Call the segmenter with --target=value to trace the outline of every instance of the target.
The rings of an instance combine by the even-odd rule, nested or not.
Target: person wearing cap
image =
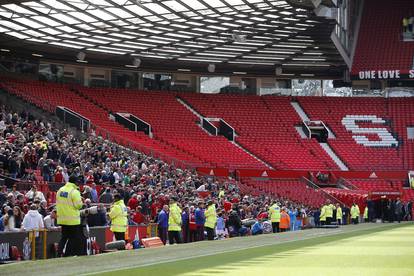
[[[62,228],[62,234],[59,246],[59,253],[63,255],[63,251],[65,247],[64,256],[85,255],[85,240],[81,224],[80,211],[83,205],[79,189],[76,185],[76,175],[71,175],[68,182],[58,190],[56,198],[57,222]]]
[[[114,234],[116,240],[125,240],[125,232],[127,231],[128,221],[128,217],[127,219],[128,213],[127,208],[124,203],[123,197],[118,193],[117,192],[114,196],[114,200],[113,204],[109,213],[109,217],[111,220],[111,225],[110,229]]]
[[[205,226],[204,224],[207,234],[208,240],[214,240],[214,235],[215,237],[214,231],[216,224],[217,220],[216,209],[215,204],[210,200],[207,205],[208,206],[206,211],[205,212],[205,219],[206,217]]]
[[[169,242],[172,246],[176,241],[177,244],[181,243],[181,209],[178,207],[177,202],[177,198],[174,196],[170,198],[170,202],[169,209],[170,210],[168,224],[168,234]]]

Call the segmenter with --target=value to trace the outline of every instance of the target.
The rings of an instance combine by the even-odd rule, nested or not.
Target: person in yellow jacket
[[[279,206],[276,201],[274,201],[272,206],[269,208],[268,215],[271,220],[272,227],[273,231],[273,233],[275,233],[279,232],[279,227],[281,215],[281,210]]]
[[[76,184],[77,176],[71,175],[68,182],[62,187],[58,191],[56,195],[57,224],[61,226],[61,239],[59,243],[59,255],[65,256],[86,255],[86,241],[81,224],[80,209],[82,208],[83,204],[79,189]]]
[[[342,213],[342,209],[339,203],[337,203],[336,206],[336,216],[337,224],[340,225],[342,224],[342,218],[343,214]]]
[[[353,224],[358,224],[359,220],[360,210],[359,211],[359,206],[355,203],[353,203],[353,204],[350,211],[351,215],[351,219]]]
[[[321,225],[326,225],[326,211],[327,207],[326,205],[322,205],[320,214],[319,219]]]
[[[368,206],[366,206],[364,210],[364,216],[363,214],[364,222],[368,222]]]
[[[128,223],[128,212],[122,197],[120,194],[116,193],[115,195],[114,193],[114,201],[110,211],[108,215],[111,220],[111,225],[110,230],[114,233],[115,239],[119,241],[121,240],[125,240],[125,232],[127,231]]]
[[[169,210],[170,210],[169,214],[168,225],[168,232],[169,244],[173,245],[175,241],[177,244],[181,243],[181,214],[182,212],[180,208],[177,204],[177,198],[175,197],[171,197],[170,200]]]
[[[205,222],[205,226],[204,224],[207,234],[208,240],[214,240],[214,235],[215,237],[214,231],[216,224],[217,220],[216,207],[212,200],[208,201],[207,208],[204,214],[205,214],[206,221]]]
[[[325,206],[326,206],[326,224],[329,225],[330,225],[333,220],[333,216],[334,208],[333,204],[329,201],[331,200],[327,200],[327,202]]]

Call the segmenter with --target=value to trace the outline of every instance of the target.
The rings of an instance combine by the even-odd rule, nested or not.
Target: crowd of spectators
[[[182,216],[183,242],[204,240],[205,211],[208,204],[216,205],[217,225],[217,232],[220,237],[239,235],[254,234],[263,228],[262,224],[254,226],[256,222],[267,220],[269,207],[274,203],[276,199],[264,195],[257,197],[241,194],[236,181],[232,179],[216,179],[212,177],[202,177],[192,170],[175,168],[175,166],[131,150],[105,140],[92,134],[83,139],[77,138],[69,131],[35,119],[28,112],[14,113],[2,105],[1,110],[0,133],[0,174],[23,180],[39,180],[65,184],[71,175],[75,175],[82,194],[85,208],[94,205],[98,206],[98,214],[88,216],[88,226],[104,226],[108,224],[107,211],[114,199],[114,194],[120,194],[128,207],[128,219],[130,225],[143,225],[152,222],[168,228],[169,205],[171,198],[176,199]],[[9,191],[4,185],[0,192],[0,203],[1,209],[0,231],[11,231],[28,230],[40,228],[57,229],[56,220],[56,213],[53,202],[33,184],[29,191],[18,191],[16,184]],[[301,220],[310,211],[303,205],[292,202],[284,198],[278,198],[278,202],[283,211],[290,214],[290,224]],[[300,225],[288,225],[292,230],[300,228]],[[40,179],[36,179],[35,171],[40,171]]]

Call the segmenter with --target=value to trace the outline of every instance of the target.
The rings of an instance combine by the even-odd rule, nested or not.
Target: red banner
[[[197,172],[202,175],[208,175],[218,177],[228,177],[229,175],[229,170],[225,168],[197,168]]]

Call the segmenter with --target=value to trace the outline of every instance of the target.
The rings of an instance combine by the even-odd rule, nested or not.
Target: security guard
[[[351,215],[351,219],[353,224],[358,224],[360,212],[358,205],[355,203],[354,202],[352,207],[351,208],[351,212],[350,210]]]
[[[369,221],[368,218],[368,206],[366,206],[364,210],[364,214],[363,219],[364,217],[364,222],[368,222]]]
[[[272,206],[269,209],[268,213],[271,220],[272,225],[273,233],[275,233],[279,232],[279,227],[281,215],[281,210],[279,206],[276,201],[274,201]]]
[[[119,241],[121,240],[125,240],[125,233],[127,229],[128,221],[127,217],[128,213],[127,212],[127,208],[124,203],[122,196],[120,194],[116,193],[115,195],[114,193],[114,201],[110,211],[108,215],[111,220],[111,225],[110,230],[114,233],[115,239]]]
[[[336,214],[337,224],[340,225],[342,224],[342,218],[343,214],[342,213],[342,209],[339,203],[336,206]]]
[[[325,205],[324,204],[321,208],[320,216],[319,220],[321,224],[322,225],[326,225],[326,212],[327,206]]]
[[[181,243],[181,222],[182,224],[181,218],[182,220],[181,214],[182,212],[180,208],[178,207],[177,202],[177,198],[173,196],[173,197],[170,198],[170,203],[169,208],[170,210],[168,224],[168,228],[169,244],[174,244],[174,240],[177,244]]]
[[[333,219],[333,216],[334,208],[333,204],[330,203],[330,200],[328,200],[326,206],[325,204],[326,208],[326,224],[329,225],[330,225]]]
[[[205,212],[205,216],[206,220],[205,225],[204,224],[207,234],[208,240],[214,240],[214,230],[216,225],[217,219],[216,208],[214,203],[210,200],[207,205],[208,206],[206,211]]]
[[[68,182],[58,190],[56,200],[57,218],[57,222],[61,227],[61,239],[59,245],[59,254],[64,256],[85,255],[86,253],[86,240],[82,230],[80,214],[80,210],[83,205],[79,189],[76,184],[77,177],[75,175],[71,175]]]

